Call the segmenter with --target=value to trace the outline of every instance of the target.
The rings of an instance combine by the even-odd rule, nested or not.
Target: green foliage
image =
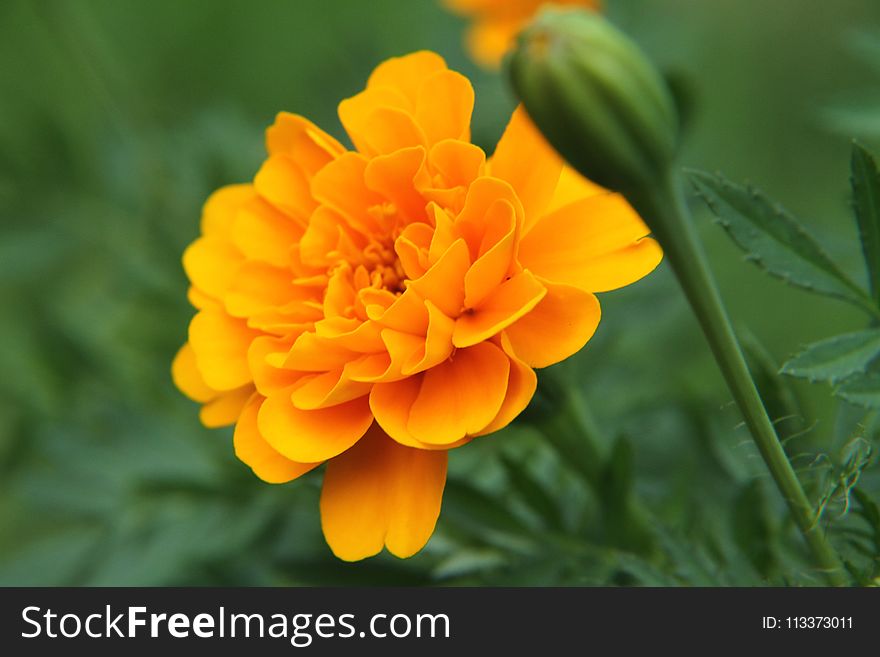
[[[873,156],[862,146],[854,141],[852,150],[851,165],[851,180],[854,210],[859,229],[861,243],[869,279],[870,287],[875,301],[880,302],[880,174]]]
[[[734,184],[721,176],[699,171],[689,171],[689,177],[697,192],[712,211],[719,223],[746,254],[746,258],[772,275],[805,290],[846,300],[877,315],[877,311],[863,290],[857,286],[829,256],[798,220],[780,206],[771,202],[763,193],[755,189]]]
[[[869,329],[862,331],[836,336],[809,345],[782,366],[781,373],[816,381],[837,382],[857,373],[864,372],[869,363],[880,354],[880,329]]]

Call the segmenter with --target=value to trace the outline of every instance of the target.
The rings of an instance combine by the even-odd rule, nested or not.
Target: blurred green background
[[[593,584],[749,585],[819,583],[666,266],[632,288],[602,296],[604,316],[597,335],[581,354],[542,376],[541,394],[520,422],[451,455],[450,478],[436,535],[421,554],[403,562],[384,555],[355,565],[335,561],[321,537],[317,504],[320,472],[284,486],[262,484],[232,455],[231,430],[209,431],[198,425],[197,408],[173,388],[168,369],[191,316],[179,255],[197,234],[201,202],[218,186],[250,179],[263,157],[262,132],[280,109],[302,113],[341,138],[335,104],[360,90],[373,66],[388,57],[428,47],[473,80],[477,94],[473,139],[490,152],[514,104],[500,77],[477,69],[462,50],[463,21],[431,0],[165,1],[6,0],[0,4],[0,585]],[[864,280],[848,198],[849,137],[879,146],[880,119],[880,4],[873,0],[608,0],[609,14],[685,87],[691,110],[683,162],[757,184],[801,217],[830,253],[859,280]],[[696,217],[734,321],[749,341],[765,393],[814,500],[826,493],[863,414],[832,402],[828,388],[780,380],[774,370],[803,344],[865,325],[858,311],[791,289],[760,274],[700,209]],[[870,571],[872,556],[857,547],[868,531],[840,496],[832,497],[823,519],[846,556]],[[877,467],[863,471],[860,487],[878,497]]]

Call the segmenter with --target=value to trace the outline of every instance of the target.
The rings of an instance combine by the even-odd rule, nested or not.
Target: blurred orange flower
[[[202,406],[200,420],[210,427],[234,424],[235,454],[266,482],[287,482],[327,461],[320,505],[324,534],[335,555],[353,561],[387,550],[400,557],[412,556],[429,540],[438,517],[446,474],[447,450],[504,427],[528,405],[537,384],[533,368],[551,365],[578,351],[594,333],[601,313],[594,293],[617,288],[647,275],[662,257],[643,222],[619,195],[607,193],[564,166],[520,109],[515,112],[491,159],[468,139],[474,91],[466,78],[448,69],[438,54],[420,52],[384,62],[372,73],[365,91],[339,104],[339,116],[355,148],[351,151],[303,117],[282,112],[267,132],[268,157],[251,183],[220,188],[204,205],[200,237],[184,252],[183,264],[191,282],[189,298],[198,311],[189,326],[189,339],[172,364],[175,384]]]
[[[442,0],[453,11],[472,18],[474,23],[466,35],[466,45],[472,57],[479,63],[488,68],[497,68],[518,33],[542,6],[566,6],[598,10],[601,6],[601,0]]]

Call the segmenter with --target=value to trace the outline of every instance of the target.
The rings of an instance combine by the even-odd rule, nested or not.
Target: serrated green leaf
[[[737,245],[746,252],[747,258],[772,275],[794,286],[816,293],[834,297],[851,302],[874,316],[880,316],[880,312],[873,304],[869,296],[846,275],[798,221],[784,209],[773,203],[760,191],[734,184],[722,176],[700,171],[689,171],[689,177],[696,190]]]
[[[843,381],[835,391],[835,395],[855,405],[873,409],[880,409],[880,373],[871,372],[855,374]]]
[[[851,162],[851,181],[853,196],[853,205],[859,229],[860,239],[869,279],[870,290],[875,300],[880,301],[880,174],[875,161],[871,154],[857,142],[853,142]]]
[[[871,329],[837,336],[811,344],[784,364],[781,369],[782,373],[795,377],[806,378],[812,381],[821,381],[838,382],[856,373],[863,372],[869,363],[880,354],[880,329]]]

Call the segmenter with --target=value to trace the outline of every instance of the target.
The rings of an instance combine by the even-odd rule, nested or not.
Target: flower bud
[[[626,193],[653,184],[668,171],[676,150],[678,124],[674,102],[661,76],[631,40],[594,12],[546,9],[518,37],[517,46],[507,60],[514,89],[529,115],[554,148],[583,175],[606,188]]]

